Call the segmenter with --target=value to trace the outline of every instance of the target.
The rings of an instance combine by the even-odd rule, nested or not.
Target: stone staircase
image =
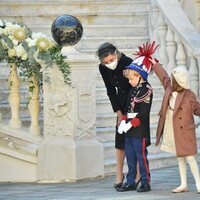
[[[11,128],[4,124],[0,123],[0,155],[1,153],[0,160],[1,164],[0,169],[1,173],[0,178],[0,182],[6,182],[10,181],[17,182],[32,182],[37,181],[37,151],[38,147],[42,140],[43,139],[39,136],[34,136],[30,134],[27,134],[27,130],[25,128],[23,129],[15,129]]]
[[[132,58],[132,53],[137,47],[139,45],[149,40],[148,28],[149,20],[149,10],[150,0],[65,0],[28,0],[30,1],[22,0],[1,0],[0,5],[1,9],[0,14],[0,18],[13,21],[18,20],[28,25],[34,31],[45,33],[51,37],[51,25],[55,18],[60,15],[69,14],[76,16],[81,21],[84,30],[83,37],[79,43],[75,47],[80,51],[86,53],[95,54],[98,46],[104,42],[113,42],[121,51]],[[98,65],[97,67],[97,73],[96,92],[97,102],[96,106],[97,116],[96,114],[97,122],[97,138],[104,144],[105,158],[105,173],[110,174],[115,172],[115,167],[116,163],[115,159],[114,138],[114,133],[116,117],[111,108],[102,79],[98,71]],[[157,148],[154,147],[156,126],[158,118],[157,114],[160,106],[163,90],[156,76],[153,74],[149,76],[149,81],[152,85],[154,89],[154,96],[151,115],[152,144],[149,148],[149,156],[151,168],[157,168],[176,164],[176,160],[170,155],[162,152]],[[1,95],[0,110],[3,114],[3,118],[9,119],[9,107],[7,101],[8,90],[6,85],[8,72],[8,69],[6,65],[1,65],[0,78],[0,91]],[[21,113],[24,124],[28,124],[29,119],[25,106],[27,91],[26,86],[20,90],[25,95],[21,105]],[[1,71],[4,69],[5,73]]]

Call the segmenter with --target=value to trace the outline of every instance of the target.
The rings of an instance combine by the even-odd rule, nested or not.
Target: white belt
[[[138,113],[127,113],[127,117],[128,119],[131,118],[135,118]]]

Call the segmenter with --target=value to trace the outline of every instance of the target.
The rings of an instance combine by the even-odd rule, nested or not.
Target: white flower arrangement
[[[62,72],[66,83],[70,83],[69,74],[70,73],[69,66],[64,62],[64,58],[60,52],[61,48],[52,40],[48,38],[45,34],[41,33],[37,33],[33,32],[25,25],[13,22],[4,21],[0,20],[0,62],[15,63],[20,69],[20,75],[26,78],[31,78],[29,77],[35,76],[39,84],[42,85],[42,72],[40,63],[37,62],[37,58],[44,60],[48,65],[54,62],[56,63]]]

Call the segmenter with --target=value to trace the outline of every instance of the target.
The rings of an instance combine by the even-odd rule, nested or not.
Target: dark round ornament
[[[83,28],[81,22],[75,17],[71,15],[61,15],[63,16],[58,16],[54,21],[51,27],[51,30],[52,36],[56,42],[60,45],[65,46],[70,46],[74,45],[79,42],[82,36],[83,32]]]

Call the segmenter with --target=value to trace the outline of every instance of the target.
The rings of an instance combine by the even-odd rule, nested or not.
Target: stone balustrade
[[[200,99],[200,74],[199,70],[200,64],[200,35],[194,27],[186,16],[181,6],[181,2],[177,0],[171,0],[167,1],[163,0],[151,0],[150,30],[152,30],[151,36],[151,40],[155,40],[160,45],[157,56],[169,74],[172,68],[179,66],[184,66],[189,71],[190,75],[190,84],[191,88],[196,94]],[[198,126],[200,122],[199,117],[195,117],[195,121]],[[197,130],[197,135],[200,135],[199,128]]]
[[[200,36],[188,19],[185,14],[178,0],[171,0],[167,1],[163,0],[151,0],[151,12],[150,25],[152,32],[151,36],[151,40],[155,40],[160,46],[158,52],[158,57],[160,61],[167,70],[169,72],[171,72],[171,69],[181,65],[188,69],[190,73],[191,89],[197,94],[198,98],[200,93],[199,81],[200,77],[199,73],[200,59]]]
[[[22,121],[20,115],[20,105],[21,101],[20,90],[20,86],[21,82],[19,77],[19,73],[17,67],[15,63],[13,63],[9,64],[10,67],[10,71],[8,79],[8,85],[9,91],[8,100],[11,112],[11,116],[8,125],[11,128],[18,129],[23,128],[22,125]],[[27,131],[31,134],[36,135],[40,135],[41,133],[39,125],[39,111],[40,106],[39,97],[39,86],[37,82],[33,76],[31,79],[32,80],[28,80],[29,84],[28,88],[32,88],[29,92],[29,98],[26,99],[26,103],[28,108],[31,119],[30,126],[28,130]],[[8,122],[6,122],[2,120],[2,114],[0,120],[4,125]],[[28,84],[27,81],[26,84]]]

